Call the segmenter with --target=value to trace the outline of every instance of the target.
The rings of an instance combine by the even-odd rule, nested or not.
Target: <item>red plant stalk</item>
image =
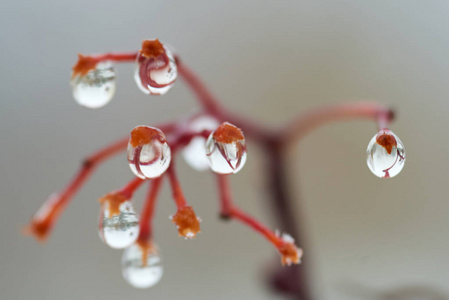
[[[163,180],[163,176],[153,179],[150,184],[149,189],[148,195],[144,204],[140,218],[140,226],[139,236],[137,242],[140,243],[146,243],[152,240],[152,221],[156,202],[161,186]]]
[[[293,215],[292,202],[288,194],[287,174],[285,156],[287,147],[303,137],[307,132],[325,123],[338,120],[359,118],[370,119],[378,123],[378,129],[385,129],[394,117],[393,112],[385,106],[372,102],[340,104],[318,108],[299,115],[285,125],[277,129],[272,129],[227,110],[223,106],[206,87],[197,75],[176,56],[178,73],[192,90],[206,115],[210,115],[223,122],[227,121],[241,128],[246,137],[255,141],[264,149],[269,163],[268,180],[272,206],[277,216],[280,229],[290,233],[301,246],[305,244],[298,231],[297,216]],[[33,218],[27,231],[40,240],[47,238],[57,219],[71,200],[100,163],[126,149],[128,137],[108,146],[87,158],[78,173],[62,192],[50,198]],[[192,239],[200,230],[199,219],[186,201],[176,174],[173,158],[166,174],[153,180],[141,216],[138,242],[149,242],[152,237],[152,227],[151,222],[154,212],[155,201],[159,192],[163,176],[168,175],[177,209],[172,221],[177,225],[180,236]],[[277,248],[282,257],[282,262],[286,264],[299,262],[302,251],[296,247],[290,239],[278,235],[241,210],[233,203],[227,175],[217,175],[220,197],[221,217],[235,219],[250,227],[262,235]],[[306,269],[303,264],[277,272],[272,281],[274,287],[283,292],[293,295],[297,299],[312,300]],[[111,53],[94,56],[79,56],[79,61],[73,68],[73,76],[83,76],[102,61],[135,62],[139,52]],[[173,156],[196,136],[208,137],[210,131],[193,132],[183,129],[183,122],[175,122],[158,127],[166,134]],[[135,189],[144,181],[136,178],[118,192],[126,197],[130,198]]]

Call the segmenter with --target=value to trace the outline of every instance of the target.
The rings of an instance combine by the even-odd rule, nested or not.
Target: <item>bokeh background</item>
[[[398,118],[391,128],[404,142],[407,152],[406,166],[399,176],[390,180],[380,180],[371,174],[365,163],[365,147],[376,132],[375,124],[365,121],[351,121],[327,125],[309,134],[291,154],[290,177],[291,191],[298,200],[296,213],[303,223],[309,245],[304,257],[312,268],[313,288],[318,299],[447,299],[449,294],[449,223],[447,137],[449,103],[449,1],[324,1],[86,1],[45,1],[19,0],[0,2],[0,78],[1,98],[0,121],[1,158],[0,299],[196,299],[285,299],[270,292],[264,281],[266,270],[279,259],[273,248],[262,238],[238,223],[222,223],[217,217],[217,196],[213,177],[190,169],[180,158],[179,173],[187,197],[203,220],[201,234],[193,241],[182,240],[167,217],[176,210],[166,185],[158,203],[156,222],[156,239],[164,256],[165,275],[160,284],[149,290],[135,290],[122,281],[120,265],[121,252],[109,249],[100,242],[96,229],[99,206],[96,199],[109,191],[122,186],[132,176],[122,154],[99,169],[63,215],[48,242],[43,245],[20,234],[21,228],[49,194],[63,187],[74,174],[84,156],[130,131],[135,126],[179,118],[197,107],[196,100],[181,81],[164,97],[147,97],[137,89],[132,77],[134,65],[118,66],[118,90],[112,102],[101,110],[91,110],[79,107],[72,98],[69,84],[70,70],[78,53],[137,50],[143,39],[157,37],[173,45],[186,63],[190,64],[229,108],[275,126],[310,108],[321,105],[366,99],[378,101],[396,107]],[[263,176],[266,164],[260,151],[250,144],[247,166],[232,178],[235,200],[246,210],[274,229],[276,225],[265,201],[266,192]],[[137,193],[136,201],[139,207],[144,193]],[[386,298],[393,293],[400,298]]]

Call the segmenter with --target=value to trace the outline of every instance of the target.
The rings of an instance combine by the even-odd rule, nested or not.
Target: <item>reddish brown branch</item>
[[[252,121],[250,121],[248,117],[240,117],[233,113],[227,111],[206,87],[199,77],[186,65],[177,57],[177,66],[179,74],[186,82],[195,94],[200,104],[207,112],[215,117],[222,122],[228,122],[234,124],[243,129],[245,135],[252,138],[257,141],[262,142],[269,138],[272,133],[270,129],[263,126]]]
[[[134,193],[140,186],[145,180],[137,177],[135,177],[120,190],[121,195],[122,194],[130,200]]]
[[[41,207],[37,214],[32,219],[26,231],[26,233],[34,235],[37,239],[42,240],[47,239],[51,230],[62,212],[93,172],[96,166],[112,156],[126,149],[128,142],[128,138],[124,138],[108,146],[88,157],[83,163],[80,170],[75,177],[66,187],[63,191],[49,198]]]
[[[260,222],[237,207],[233,202],[231,196],[230,188],[227,175],[217,175],[221,207],[221,216],[225,218],[233,218],[243,223],[262,235],[277,248],[282,258],[282,265],[286,264],[289,265],[293,263],[299,263],[303,252],[295,246],[292,241],[285,240],[279,235],[275,233]]]
[[[80,169],[72,181],[71,180],[62,192],[52,195],[41,207],[32,219],[24,232],[27,234],[32,234],[38,239],[43,241],[48,238],[51,230],[66,207],[91,175],[96,167],[111,157],[125,150],[128,144],[129,137],[125,137],[107,146],[85,159]],[[175,128],[173,123],[157,126],[162,130],[169,133]]]
[[[196,234],[200,232],[200,219],[196,215],[192,207],[188,205],[186,201],[180,184],[176,174],[174,164],[174,160],[172,160],[170,166],[167,171],[172,190],[173,195],[177,208],[176,214],[172,216],[172,222],[176,224],[178,231],[179,235],[188,238],[192,238],[196,236]]]
[[[187,204],[185,197],[180,184],[175,170],[175,166],[174,159],[173,159],[168,169],[167,168],[167,173],[172,190],[174,200],[178,209],[185,207]]]
[[[137,52],[132,52],[130,53],[108,53],[99,55],[95,55],[85,56],[81,54],[78,55],[78,59],[77,63],[73,67],[73,72],[72,77],[78,76],[83,76],[87,74],[91,70],[95,68],[97,64],[104,61],[125,62],[135,62],[138,54]]]
[[[361,118],[371,119],[377,122],[379,129],[385,128],[394,118],[394,114],[391,109],[381,104],[369,102],[363,102],[361,103],[351,103],[331,105],[314,109],[299,115],[282,127],[279,133],[281,140],[285,143],[291,144],[297,141],[309,131],[319,126],[332,121],[348,119]]]
[[[142,242],[148,241],[152,239],[152,222],[156,201],[160,190],[161,184],[163,180],[163,176],[161,176],[152,180],[149,189],[147,197],[144,205],[142,211],[140,218],[140,230],[138,240]]]
[[[307,250],[306,243],[299,229],[304,228],[298,224],[301,217],[296,212],[300,203],[297,199],[293,202],[289,194],[287,168],[286,170],[287,163],[285,153],[285,149],[278,144],[268,144],[266,150],[266,159],[269,163],[269,170],[267,173],[267,181],[268,191],[271,195],[268,199],[271,205],[271,209],[276,217],[276,221],[282,231],[289,232],[293,237],[298,245],[304,248],[306,255],[311,252]],[[292,295],[297,300],[312,300],[309,272],[308,267],[310,260],[306,258],[301,264],[287,269],[283,268],[271,275],[271,284],[278,291]]]

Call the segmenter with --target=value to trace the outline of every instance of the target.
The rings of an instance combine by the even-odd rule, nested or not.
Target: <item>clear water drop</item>
[[[168,91],[173,85],[177,77],[177,68],[174,56],[167,46],[163,46],[165,53],[157,56],[148,58],[141,54],[138,55],[136,62],[136,67],[134,77],[137,85],[142,92],[146,94],[157,95],[162,95],[168,92]]]
[[[160,256],[156,246],[148,247],[144,247],[136,243],[125,249],[122,258],[122,274],[125,280],[132,286],[138,288],[149,288],[157,284],[163,276],[163,269]]]
[[[247,156],[246,143],[240,129],[229,123],[223,123],[220,127],[209,136],[206,143],[206,155],[207,155],[210,167],[214,172],[222,174],[235,174],[241,170],[246,162]]]
[[[82,106],[93,109],[102,107],[109,103],[116,91],[116,75],[113,64],[109,62],[101,62],[103,63],[98,63],[95,69],[90,71],[85,76],[76,76],[71,81],[73,96],[77,103]]]
[[[138,236],[139,230],[139,221],[131,201],[125,201],[119,205],[119,214],[112,214],[110,203],[103,203],[100,215],[99,234],[102,240],[111,248],[120,249],[126,248],[135,242]]]
[[[383,178],[390,178],[395,176],[400,173],[404,166],[406,157],[404,145],[398,137],[391,131],[387,129],[383,129],[374,136],[369,143],[367,149],[367,164],[372,173],[377,176]]]
[[[201,171],[209,170],[209,161],[206,155],[206,148],[205,150],[206,138],[199,136],[192,139],[188,145],[183,148],[182,155],[187,164],[196,170]],[[218,121],[214,118],[210,116],[204,115],[206,116],[200,116],[194,119],[187,125],[189,129],[194,132],[200,132],[204,130],[214,130],[220,125]]]
[[[127,156],[130,168],[135,175],[142,179],[149,178],[156,178],[163,174],[168,168],[171,161],[171,151],[169,146],[166,141],[165,136],[159,129],[147,126],[137,126],[132,133],[138,131],[143,135],[151,135],[147,143],[135,145],[130,138],[127,151]]]

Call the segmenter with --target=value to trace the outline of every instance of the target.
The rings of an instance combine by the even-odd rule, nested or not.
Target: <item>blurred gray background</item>
[[[187,197],[203,220],[201,234],[193,241],[182,240],[167,217],[176,210],[166,185],[157,206],[156,237],[164,258],[165,274],[160,284],[149,290],[135,290],[122,281],[120,265],[121,252],[110,249],[100,242],[96,229],[99,206],[96,198],[121,186],[132,177],[122,154],[99,169],[63,215],[48,242],[42,245],[20,234],[21,228],[49,194],[62,188],[74,174],[84,156],[130,131],[134,126],[176,119],[198,106],[192,95],[181,81],[164,97],[147,97],[137,89],[132,77],[134,65],[118,66],[118,90],[112,102],[103,109],[91,110],[78,106],[72,98],[69,83],[71,69],[78,53],[137,50],[143,39],[158,37],[174,46],[186,63],[190,64],[229,108],[273,125],[280,124],[298,113],[319,105],[369,99],[390,105],[397,109],[398,118],[391,128],[404,142],[407,153],[406,167],[398,177],[390,180],[380,180],[370,173],[365,162],[366,145],[376,132],[375,124],[364,120],[327,125],[308,135],[291,154],[290,183],[297,199],[301,199],[301,214],[310,243],[305,257],[313,270],[313,287],[319,299],[387,299],[385,293],[399,293],[403,299],[446,299],[449,294],[449,233],[447,181],[449,66],[449,1],[178,1],[46,1],[19,0],[0,2],[1,108],[0,112],[1,158],[0,299],[13,299],[284,299],[271,293],[264,283],[265,270],[279,259],[274,250],[264,239],[238,223],[221,223],[217,217],[217,197],[214,178],[207,173],[197,173],[179,159],[180,177]],[[232,178],[235,200],[246,210],[275,229],[274,219],[265,203],[266,192],[262,175],[266,164],[259,150],[250,144],[247,166]],[[138,193],[136,200],[139,207],[144,193]]]

